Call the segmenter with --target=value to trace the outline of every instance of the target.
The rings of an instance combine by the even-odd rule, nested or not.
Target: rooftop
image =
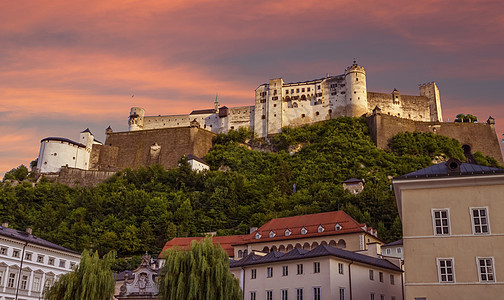
[[[474,164],[461,162],[455,159],[451,159],[447,162],[443,162],[420,170],[401,176],[394,178],[395,179],[408,179],[421,178],[444,177],[480,175],[497,174],[504,174],[504,169],[494,167],[490,167]]]
[[[352,261],[401,272],[403,271],[391,262],[387,260],[373,257],[337,248],[325,245],[321,245],[310,251],[299,249],[294,249],[287,253],[283,253],[274,251],[262,256],[251,253],[241,260],[236,261],[231,259],[230,264],[230,268],[278,262],[292,260],[328,256],[332,256]]]
[[[190,114],[190,115],[201,114],[211,114],[216,113],[216,110],[214,109],[204,109],[202,110],[193,110]]]
[[[234,256],[234,249],[232,245],[241,242],[247,235],[235,235],[233,236],[213,236],[212,240],[214,244],[220,244],[221,246],[226,252],[230,256]],[[190,247],[192,241],[200,241],[206,237],[187,237],[185,238],[175,238],[167,242],[163,248],[159,256],[161,258],[164,251],[171,248],[176,247],[183,249]]]
[[[29,244],[33,244],[62,251],[67,252],[74,254],[80,255],[80,253],[66,248],[55,244],[23,231],[20,231],[6,227],[0,226],[0,235],[3,236],[29,243]]]
[[[381,246],[381,248],[385,247],[398,246],[402,246],[403,244],[403,239],[401,239],[396,241],[395,241]]]
[[[80,147],[86,148],[86,146],[82,144],[66,138],[56,137],[48,137],[41,140],[41,143],[45,141],[57,141],[69,143],[77,146]]]

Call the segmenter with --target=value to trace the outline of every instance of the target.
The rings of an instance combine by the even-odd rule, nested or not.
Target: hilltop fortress
[[[252,130],[257,138],[265,138],[280,133],[283,127],[297,127],[344,116],[366,118],[371,133],[371,137],[378,147],[386,149],[391,138],[401,132],[430,132],[458,139],[467,153],[479,151],[504,163],[494,125],[495,121],[490,117],[486,123],[453,123],[443,122],[439,91],[436,83],[431,82],[419,85],[419,96],[401,95],[395,88],[390,94],[367,91],[365,69],[355,62],[341,75],[294,83],[284,83],[282,78],[271,80],[255,89],[255,102],[253,106],[232,107],[220,106],[216,97],[213,108],[193,111],[185,115],[168,115],[146,116],[144,108],[132,107],[128,118],[129,130],[124,132],[114,132],[110,127],[106,129],[106,139],[104,143],[97,141],[88,129],[81,132],[78,142],[58,137],[45,138],[41,142],[37,171],[67,185],[95,185],[119,170],[157,164],[166,168],[175,167],[181,156],[204,157],[212,147],[212,139],[215,135],[244,127]]]
[[[260,85],[255,91],[255,106],[231,107],[220,107],[217,98],[212,109],[196,110],[186,115],[169,115],[145,116],[145,109],[138,107],[132,107],[129,118],[129,131],[184,127],[189,126],[191,121],[197,121],[205,129],[215,133],[226,133],[231,130],[243,127],[249,128],[259,137],[265,137],[280,133],[282,128],[289,126],[294,127],[327,120],[343,116],[358,117],[371,115],[375,108],[381,109],[381,113],[410,120],[428,122],[442,122],[442,116],[439,91],[434,82],[419,85],[419,96],[401,95],[395,88],[391,94],[371,92],[367,91],[365,69],[354,61],[353,65],[347,68],[342,75],[328,77],[303,82],[285,83],[282,78],[269,80],[269,83]]]

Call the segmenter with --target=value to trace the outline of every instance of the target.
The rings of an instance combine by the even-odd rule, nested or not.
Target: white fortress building
[[[37,168],[40,173],[52,173],[59,172],[62,166],[87,170],[89,169],[90,158],[93,145],[95,144],[102,145],[102,143],[94,139],[93,135],[88,128],[80,133],[79,140],[78,142],[66,138],[56,137],[50,137],[42,139],[37,164]]]
[[[419,96],[401,95],[395,88],[390,94],[367,92],[365,69],[354,61],[353,65],[347,68],[342,75],[332,76],[328,75],[324,78],[292,83],[285,83],[282,78],[271,80],[267,83],[260,85],[255,91],[255,102],[254,106],[232,107],[220,107],[217,98],[213,109],[195,110],[185,115],[168,115],[146,116],[144,108],[136,107],[131,108],[129,119],[129,130],[133,131],[165,128],[186,127],[194,120],[200,123],[201,127],[215,133],[226,133],[231,130],[243,127],[250,128],[259,137],[266,137],[270,135],[280,133],[282,127],[290,126],[294,127],[313,123],[343,116],[358,117],[370,115],[376,108],[383,114],[417,121],[432,122],[442,122],[442,118],[439,91],[434,82],[419,85]]]

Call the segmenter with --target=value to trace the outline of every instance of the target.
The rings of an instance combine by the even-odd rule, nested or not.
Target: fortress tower
[[[430,114],[430,122],[443,122],[441,107],[440,101],[439,90],[435,82],[430,82],[423,84],[419,85],[420,95],[428,98],[429,102]]]
[[[349,67],[345,70],[346,96],[346,103],[347,111],[346,115],[353,117],[360,117],[368,113],[368,104],[367,97],[366,78],[365,69],[354,61],[353,65]]]
[[[144,119],[145,111],[143,108],[137,107],[132,107],[130,113],[130,115],[128,121],[129,127],[129,131],[133,131],[142,130],[144,126]]]

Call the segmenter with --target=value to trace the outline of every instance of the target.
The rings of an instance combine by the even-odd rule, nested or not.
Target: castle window
[[[329,112],[330,115],[332,112],[331,108],[328,112]]]
[[[298,106],[298,104],[297,103],[293,103],[292,106],[293,108],[297,108]]]
[[[274,93],[272,94],[276,95],[277,94],[277,90],[274,90]]]
[[[294,92],[294,89],[291,89],[291,94],[295,93]]]
[[[354,91],[354,94],[356,94],[356,91]]]
[[[301,117],[304,118],[305,118],[305,114],[302,114]]]
[[[345,94],[347,92],[343,91],[342,90],[341,94]]]
[[[319,84],[317,87],[317,89],[319,89],[320,91],[321,88]]]
[[[274,104],[274,107],[278,106],[276,105],[278,104]]]
[[[262,115],[262,119],[266,119],[266,116],[264,115]]]
[[[302,88],[302,92],[305,92],[305,88]]]
[[[307,89],[307,92],[311,92],[309,91],[311,90],[309,86]]]
[[[358,81],[358,78],[356,76],[356,81]]]
[[[234,126],[230,126],[232,127],[229,129],[233,130],[234,128]]]
[[[274,96],[273,98],[272,96],[272,100],[278,100],[278,96]]]
[[[73,157],[73,161],[74,160],[77,158]]]
[[[287,94],[289,94],[289,90],[287,88],[286,93]]]
[[[274,117],[276,117],[276,114],[274,114]]]
[[[296,93],[300,93],[298,92],[300,91],[298,87],[296,90]]]

